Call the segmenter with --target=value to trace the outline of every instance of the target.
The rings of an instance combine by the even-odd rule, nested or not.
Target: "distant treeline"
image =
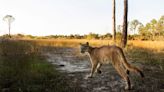
[[[144,25],[140,22],[137,20],[136,19],[129,22],[128,23],[128,39],[131,40],[164,40],[164,15],[159,18],[161,19],[155,20],[157,19],[153,19],[148,23]],[[112,39],[112,35],[111,33],[107,33],[103,35],[97,34],[93,32],[88,34],[82,35],[77,34],[63,35],[56,35],[42,36],[38,36],[26,35],[20,34],[12,35],[12,38],[19,38],[40,39],[101,39],[110,40]],[[116,38],[118,40],[120,40],[122,35],[122,25],[118,25],[116,29],[117,29]],[[3,35],[3,37],[7,37],[9,35]]]

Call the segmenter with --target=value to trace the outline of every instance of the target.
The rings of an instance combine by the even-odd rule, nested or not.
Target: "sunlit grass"
[[[112,40],[95,40],[79,39],[42,39],[32,40],[33,39],[27,41],[33,41],[42,46],[52,46],[67,47],[75,47],[79,46],[79,43],[83,43],[88,42],[92,45],[95,46],[110,45],[113,43]],[[143,41],[131,40],[133,41],[128,41],[128,45],[132,45],[133,46],[142,48],[155,50],[158,51],[164,51],[164,41]],[[117,45],[121,43],[118,43],[121,41],[117,41]]]
[[[67,90],[73,90],[69,87],[68,82],[68,81],[62,74],[55,70],[55,67],[51,64],[46,61],[45,57],[41,55],[39,46],[31,42],[27,41],[7,40],[5,40],[0,43],[0,91],[3,92],[67,92]]]
[[[145,48],[146,49],[155,50],[159,52],[164,51],[164,41],[129,41],[128,44],[130,44],[136,47]]]
[[[102,44],[106,45],[111,44],[112,41],[106,40],[94,40],[80,39],[41,39],[37,40],[39,39],[35,40],[30,39],[30,40],[27,41],[32,41],[36,43],[41,46],[50,46],[65,47],[75,47],[79,46],[79,43],[83,43],[88,42],[92,45],[97,46],[101,44]]]

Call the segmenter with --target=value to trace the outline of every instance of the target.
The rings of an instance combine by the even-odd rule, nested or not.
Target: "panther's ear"
[[[85,44],[89,46],[89,42],[85,42],[87,43]]]

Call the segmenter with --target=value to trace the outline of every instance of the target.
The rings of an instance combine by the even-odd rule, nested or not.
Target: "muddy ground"
[[[69,79],[73,82],[69,84],[71,85],[69,86],[75,87],[77,86],[81,88],[82,89],[81,92],[164,92],[164,83],[163,79],[164,77],[163,75],[155,76],[158,74],[163,74],[163,71],[158,68],[154,67],[147,66],[142,63],[138,62],[139,63],[130,62],[134,65],[136,65],[142,69],[143,69],[145,76],[144,80],[141,80],[140,76],[137,74],[132,73],[131,72],[130,77],[133,87],[133,89],[129,91],[125,91],[124,88],[124,82],[114,69],[112,65],[103,65],[101,68],[102,73],[100,74],[94,74],[94,77],[89,79],[85,79],[86,75],[89,74],[90,70],[90,64],[89,59],[87,55],[83,55],[79,53],[79,49],[77,48],[68,48],[56,47],[52,47],[44,50],[44,55],[48,56],[47,57],[47,60],[56,66],[59,71],[65,73],[68,79]],[[156,71],[154,71],[152,70],[156,69]]]

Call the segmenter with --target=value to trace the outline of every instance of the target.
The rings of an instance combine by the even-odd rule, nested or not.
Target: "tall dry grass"
[[[153,50],[160,52],[163,52],[164,50],[164,41],[129,41],[128,44],[131,45],[135,46],[136,47],[148,49]]]
[[[27,40],[26,38],[27,41],[31,41],[35,42],[40,45],[43,46],[51,46],[66,47],[78,47],[79,45],[79,43],[83,43],[88,42],[92,45],[95,46],[110,45],[114,44],[113,43],[112,40],[95,40],[79,39],[39,39],[35,40],[29,39]],[[128,45],[127,43],[128,46],[133,46],[141,48],[149,49],[159,51],[164,51],[164,41],[143,41],[131,40],[133,41],[128,41]],[[119,45],[119,41],[117,41],[117,45]]]
[[[79,43],[83,43],[88,42],[92,45],[97,46],[101,45],[99,44],[107,45],[112,43],[112,41],[106,40],[94,40],[80,39],[39,39],[35,40],[31,39],[26,39],[26,41],[31,41],[36,43],[41,46],[50,46],[65,47],[75,47],[79,46]]]

